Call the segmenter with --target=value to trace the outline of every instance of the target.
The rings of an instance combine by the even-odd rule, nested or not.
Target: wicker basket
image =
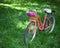
[[[34,19],[37,23],[39,20],[40,16],[30,17],[29,15],[29,20],[33,21]]]

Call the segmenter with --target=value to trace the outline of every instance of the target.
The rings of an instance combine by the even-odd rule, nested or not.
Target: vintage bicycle
[[[24,43],[31,43],[35,37],[36,35],[36,31],[37,33],[36,28],[38,28],[39,31],[48,32],[48,33],[52,33],[55,25],[55,17],[51,14],[55,12],[55,11],[48,8],[44,8],[44,13],[45,13],[44,17],[44,21],[42,22],[41,18],[37,13],[37,12],[39,9],[39,8],[34,9],[37,11],[34,12],[27,11],[26,13],[28,16],[29,20],[31,20],[31,21],[27,26],[25,30],[24,37]],[[38,25],[39,26],[37,26],[37,25]]]

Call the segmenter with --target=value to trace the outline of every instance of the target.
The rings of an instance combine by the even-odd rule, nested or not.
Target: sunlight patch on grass
[[[24,5],[31,5],[29,6],[33,5],[37,5],[36,6],[40,4],[36,3],[33,3],[29,2]]]
[[[41,10],[38,12],[43,13],[43,11]]]
[[[22,28],[23,27],[23,23],[21,21],[17,23],[17,28]]]
[[[26,11],[28,9],[25,7],[12,7],[18,10],[22,10]]]
[[[12,5],[0,3],[0,5],[5,6],[10,6],[8,7],[12,6]]]
[[[26,25],[30,24],[29,23],[29,21],[27,21],[23,23]]]
[[[16,26],[19,30],[19,28],[25,29],[26,27],[29,23],[29,21],[27,21],[23,23],[20,21],[19,21]]]
[[[0,5],[8,7],[19,10],[23,10],[26,11],[28,9],[25,7],[18,7],[14,6],[17,4],[0,4]]]
[[[10,6],[8,5],[15,6],[21,6],[21,4],[6,4],[0,3],[0,5],[3,5],[8,6],[6,5]]]
[[[33,9],[33,7],[38,6],[39,4],[36,3],[29,3],[30,2],[26,3],[23,5],[24,7],[21,7],[22,6],[22,4],[3,4],[3,3],[0,3],[0,6],[6,6],[6,7],[10,7],[10,8],[17,9],[17,10],[23,10],[26,11],[26,10]],[[25,6],[26,4],[27,6]],[[30,4],[32,4],[30,5]],[[33,5],[31,6],[31,5]],[[34,6],[32,7],[32,6]],[[30,7],[30,8],[29,7]]]

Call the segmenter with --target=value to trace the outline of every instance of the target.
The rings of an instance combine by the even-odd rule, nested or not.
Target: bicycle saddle
[[[52,13],[52,10],[47,8],[45,8],[44,11],[46,13]]]
[[[55,13],[55,10],[50,10],[52,9],[45,8],[44,11],[46,13],[50,13],[48,14]]]

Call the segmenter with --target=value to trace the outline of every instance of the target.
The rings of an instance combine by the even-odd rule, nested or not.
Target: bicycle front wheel
[[[24,35],[24,42],[27,43],[31,43],[35,37],[36,33],[36,27],[34,22],[33,22],[29,23],[29,24],[26,29]]]
[[[49,33],[52,33],[53,30],[55,25],[55,20],[54,16],[49,16],[47,20],[45,22],[45,28],[46,32],[48,30]]]

